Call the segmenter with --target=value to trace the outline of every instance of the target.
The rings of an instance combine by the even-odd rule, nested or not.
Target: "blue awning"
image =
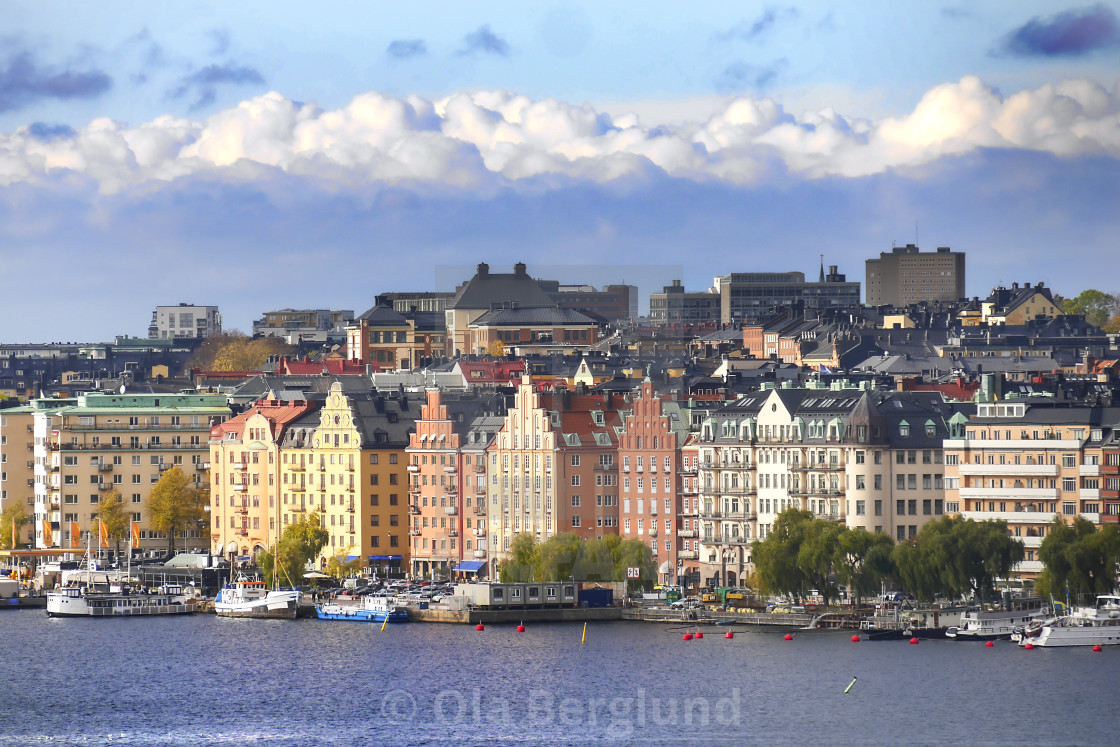
[[[453,571],[460,572],[476,572],[482,568],[487,564],[485,561],[462,561],[458,566],[453,569]]]
[[[372,555],[368,557],[370,561],[377,561],[382,560],[391,561],[396,560],[398,561],[402,559],[402,555]]]
[[[345,562],[351,562],[359,559],[362,556],[355,555],[351,555],[347,557],[347,561]]]

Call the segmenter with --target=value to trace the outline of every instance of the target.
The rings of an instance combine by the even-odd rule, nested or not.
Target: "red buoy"
[[[694,636],[695,639],[703,639],[704,635],[701,631],[697,631]]]
[[[992,647],[994,646],[994,642],[990,640],[989,640],[985,642],[985,646],[988,647]]]
[[[1100,652],[1103,650],[1101,646],[1099,644],[1095,644],[1092,648],[1093,653],[1094,652]]]
[[[725,634],[725,639],[733,639],[735,634],[731,631],[727,631]]]
[[[689,641],[693,639],[693,637],[691,633],[686,633],[682,635],[682,641]]]
[[[519,634],[525,632],[525,626],[522,624],[517,626],[516,630]]]
[[[915,637],[912,637],[909,641],[910,645],[915,645],[919,644],[919,639]]]
[[[792,634],[788,633],[784,635],[784,640],[787,641],[791,641],[794,639],[793,638]]]
[[[1024,649],[1029,650],[1033,650],[1034,646],[1033,643],[1027,643],[1024,645]]]
[[[860,639],[859,635],[857,634],[858,635],[854,635],[850,638],[851,642],[858,643]]]
[[[476,630],[479,631],[483,631],[485,626],[481,623],[480,623],[476,625]]]

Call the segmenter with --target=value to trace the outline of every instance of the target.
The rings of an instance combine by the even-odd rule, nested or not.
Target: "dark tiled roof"
[[[481,264],[478,272],[457,291],[455,296],[447,305],[447,309],[489,309],[492,304],[516,302],[522,306],[553,306],[555,302],[540,286],[537,282],[524,271],[524,265],[518,265],[515,273],[490,273],[487,265]]]
[[[496,309],[483,314],[472,322],[470,326],[515,326],[543,324],[548,325],[594,325],[595,321],[587,315],[575,310],[556,307],[525,307]]]

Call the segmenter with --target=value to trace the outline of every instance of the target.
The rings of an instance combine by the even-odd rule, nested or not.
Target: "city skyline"
[[[180,301],[221,306],[225,327],[247,329],[258,314],[272,308],[357,308],[387,290],[436,290],[435,268],[450,265],[681,265],[686,288],[700,291],[727,272],[816,270],[820,257],[861,281],[864,261],[903,243],[968,253],[968,295],[985,295],[993,285],[1042,281],[1065,296],[1089,287],[1117,291],[1093,276],[1116,257],[1120,94],[1115,65],[1120,39],[1117,3],[1062,6],[1040,3],[902,8],[702,4],[682,20],[677,9],[653,7],[636,19],[621,9],[566,2],[540,9],[489,3],[424,14],[342,5],[312,12],[298,6],[201,4],[188,15],[174,4],[106,14],[104,6],[18,5],[6,7],[9,35],[0,47],[0,268],[7,280],[0,305],[4,341],[93,340],[143,332],[150,308]],[[674,277],[630,278],[643,301]]]

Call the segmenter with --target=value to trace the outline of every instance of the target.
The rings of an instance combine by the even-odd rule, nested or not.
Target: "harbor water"
[[[422,624],[375,625],[313,620],[261,621],[200,615],[122,619],[49,619],[39,610],[0,613],[0,658],[7,674],[0,725],[0,744],[365,745],[585,744],[603,739],[617,743],[778,744],[1114,744],[1116,724],[1110,716],[1119,680],[1120,646],[1096,654],[1086,649],[1023,650],[1004,640],[993,647],[950,641],[850,642],[851,632],[799,631],[787,642],[781,632],[736,631],[733,640],[723,637],[728,627],[707,627],[701,640],[681,641],[682,629],[651,623],[591,623],[584,644],[582,624],[534,624],[519,634],[514,625],[486,626]]]

